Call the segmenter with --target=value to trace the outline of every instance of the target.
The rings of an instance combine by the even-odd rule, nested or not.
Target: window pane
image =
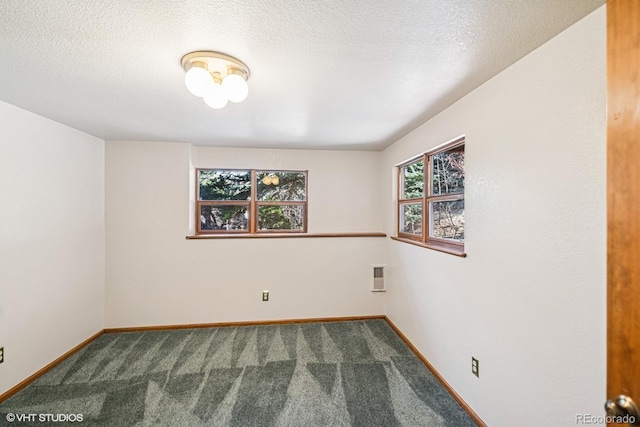
[[[431,156],[433,171],[433,195],[449,194],[454,193],[462,193],[464,190],[464,146],[454,148],[450,151],[437,154]]]
[[[460,241],[464,241],[464,200],[436,202],[430,203],[431,216],[430,236],[438,238],[455,240]]]
[[[284,171],[282,172],[258,171],[256,175],[257,177],[257,200],[262,201],[304,201],[306,198],[306,172],[300,172]]]
[[[402,167],[401,180],[402,178],[402,199],[410,199],[423,197],[424,181],[424,164],[423,159],[419,161],[406,166]]]
[[[418,235],[422,235],[422,212],[423,208],[421,203],[412,203],[408,204],[400,204],[400,231],[406,233]]]
[[[200,200],[249,200],[251,196],[251,186],[250,171],[242,170],[200,170],[198,179]]]
[[[258,230],[303,230],[304,226],[304,206],[300,205],[287,205],[267,206],[263,205],[258,207]]]
[[[200,212],[201,230],[248,230],[248,205],[201,205]]]

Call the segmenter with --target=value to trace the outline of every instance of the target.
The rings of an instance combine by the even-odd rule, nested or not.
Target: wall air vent
[[[384,266],[373,266],[373,285],[372,292],[386,292],[384,278]]]

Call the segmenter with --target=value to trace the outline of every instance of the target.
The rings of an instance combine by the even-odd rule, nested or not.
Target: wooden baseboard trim
[[[292,324],[322,322],[330,322],[351,321],[366,320],[385,319],[385,315],[372,315],[368,316],[354,316],[340,317],[318,318],[287,319],[281,320],[261,320],[251,321],[229,322],[206,323],[150,326],[129,327],[117,328],[105,328],[103,333],[136,332],[153,331],[202,328],[221,327],[255,326],[268,325]]]
[[[33,374],[10,389],[4,393],[0,394],[0,404],[21,390],[46,373],[60,363],[102,335],[104,331],[101,330],[62,355]]]
[[[421,353],[413,344],[390,319],[385,315],[384,318],[391,328],[398,334],[414,353],[431,372],[442,385],[469,415],[479,427],[488,427],[482,420],[461,397],[446,381],[442,376],[426,358]]]

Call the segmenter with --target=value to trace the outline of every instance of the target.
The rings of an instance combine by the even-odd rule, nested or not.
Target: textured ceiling
[[[183,141],[201,145],[284,148],[380,149],[388,145],[604,3],[602,0],[169,0],[1,0],[0,5],[0,99],[107,140]],[[180,57],[193,50],[217,50],[237,57],[251,68],[249,96],[244,102],[213,111],[184,88]]]

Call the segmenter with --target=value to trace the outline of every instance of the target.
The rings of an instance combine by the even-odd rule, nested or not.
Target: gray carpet
[[[63,362],[0,406],[0,425],[8,425],[5,414],[82,414],[83,421],[69,424],[87,426],[298,426],[474,426],[476,425],[384,320],[358,321],[215,328],[105,334]],[[14,422],[10,425],[49,425],[38,420],[32,422]],[[50,425],[60,426],[66,424],[52,421]]]

